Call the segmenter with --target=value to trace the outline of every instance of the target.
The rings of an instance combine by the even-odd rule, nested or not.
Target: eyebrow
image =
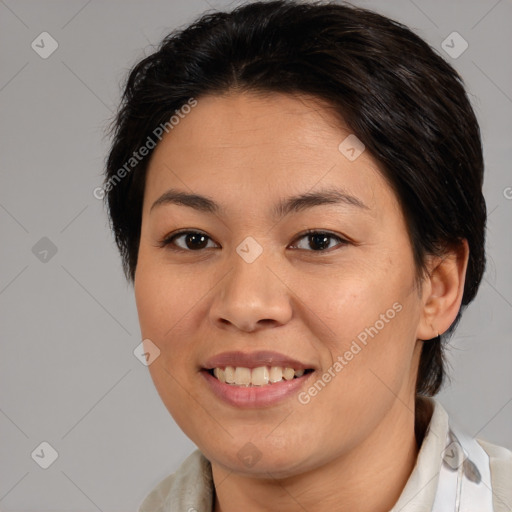
[[[280,219],[291,213],[296,213],[319,205],[338,204],[360,208],[358,209],[370,210],[370,208],[359,199],[342,190],[334,188],[328,188],[315,192],[309,192],[293,196],[279,201],[274,207],[272,211],[273,217]],[[173,204],[186,206],[201,212],[219,215],[224,211],[222,207],[211,198],[174,189],[169,189],[156,200],[150,208],[150,212],[159,206],[167,204]]]

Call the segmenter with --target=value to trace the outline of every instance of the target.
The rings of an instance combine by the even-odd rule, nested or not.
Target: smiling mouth
[[[262,366],[255,368],[227,366],[208,369],[206,371],[221,382],[227,384],[234,386],[251,387],[259,387],[276,384],[287,381],[299,378],[314,371],[313,369],[300,369],[296,370],[290,367],[268,366]]]

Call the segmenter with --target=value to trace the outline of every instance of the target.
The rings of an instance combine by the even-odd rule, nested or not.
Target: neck
[[[232,512],[243,510],[254,512],[313,510],[320,512],[336,510],[340,512],[388,512],[397,501],[415,465],[421,441],[415,434],[414,399],[409,409],[398,399],[385,418],[366,441],[346,453],[313,470],[283,479],[267,478],[254,478],[227,472],[212,463],[213,480],[216,490],[214,512]]]

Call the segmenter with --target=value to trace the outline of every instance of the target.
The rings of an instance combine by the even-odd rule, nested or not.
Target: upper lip
[[[277,352],[264,350],[264,351],[247,352],[237,351],[224,352],[216,355],[207,360],[204,366],[205,369],[222,368],[227,366],[253,368],[264,366],[274,366],[289,367],[295,369],[314,369],[311,364],[304,363]]]

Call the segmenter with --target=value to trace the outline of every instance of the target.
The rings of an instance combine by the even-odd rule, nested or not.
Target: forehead
[[[340,147],[348,137],[354,136],[331,107],[316,98],[278,94],[233,93],[220,96],[199,97],[197,105],[175,125],[157,146],[151,158],[146,183],[146,195],[153,200],[167,188],[179,188],[203,195],[215,194],[229,202],[263,202],[271,197],[278,198],[326,187],[339,187],[371,207],[380,201],[395,203],[393,193],[381,173],[375,160],[366,150],[355,159],[350,160]]]
[[[305,96],[295,96],[273,93],[250,93],[246,92],[221,95],[208,95],[198,99],[196,107],[181,119],[178,125],[172,128],[155,151],[154,159],[158,159],[158,154],[164,146],[170,149],[179,147],[185,152],[189,149],[201,148],[201,155],[210,154],[229,157],[235,155],[241,157],[243,163],[247,164],[252,159],[251,151],[257,151],[257,147],[266,150],[258,154],[260,159],[278,159],[285,156],[290,159],[308,152],[314,157],[319,144],[327,142],[327,138],[333,137],[337,140],[351,132],[336,118],[334,109],[324,104],[318,99]],[[191,156],[183,154],[187,158]]]

